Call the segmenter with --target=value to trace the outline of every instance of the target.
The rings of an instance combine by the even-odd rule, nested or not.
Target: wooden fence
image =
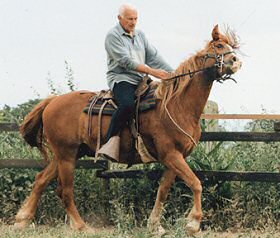
[[[95,162],[92,160],[85,160],[83,159],[78,161],[76,167],[84,169],[97,169],[97,176],[104,179],[108,183],[109,179],[114,178],[141,178],[145,176],[152,179],[159,179],[162,173],[162,170],[153,170],[149,171],[139,170],[109,170],[109,162],[104,160],[99,160]],[[202,134],[201,141],[207,142],[208,141],[242,141],[265,142],[280,142],[280,125],[279,121],[274,123],[275,132],[203,132]],[[280,182],[280,172],[242,172],[220,171],[194,171],[201,180],[230,181],[248,181],[271,182]],[[0,169],[6,168],[21,169],[41,169],[46,166],[46,162],[42,160],[24,159],[0,159]],[[268,119],[271,120],[280,120],[280,115],[254,114],[203,114],[201,119],[208,119],[212,120],[223,119],[237,119],[260,120]],[[0,123],[0,133],[4,131],[9,132],[18,131],[18,125],[10,123]]]

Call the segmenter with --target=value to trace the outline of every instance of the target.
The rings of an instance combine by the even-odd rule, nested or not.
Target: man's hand
[[[151,69],[151,73],[149,73],[153,76],[162,80],[165,80],[170,78],[170,73],[164,70],[160,69]]]
[[[140,64],[136,69],[136,71],[143,73],[145,73],[153,76],[162,80],[165,80],[170,78],[171,77],[171,73],[166,71],[162,69],[155,69],[148,66],[144,64]]]

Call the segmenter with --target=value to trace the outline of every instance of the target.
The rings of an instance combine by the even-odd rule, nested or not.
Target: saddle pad
[[[156,104],[155,89],[151,88],[150,88],[148,92],[141,99],[139,107],[139,111],[141,112],[149,110],[155,108]],[[103,105],[105,99],[101,98],[99,99],[98,99],[93,108],[92,113],[93,114],[98,114],[102,105]],[[112,115],[113,113],[116,109],[109,103],[107,103],[104,109],[102,114],[107,115]],[[94,98],[93,96],[89,102],[87,106],[85,107],[84,112],[87,113],[88,113],[89,107],[91,103],[91,102]]]

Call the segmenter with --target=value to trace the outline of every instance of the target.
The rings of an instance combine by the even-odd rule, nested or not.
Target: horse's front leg
[[[161,226],[160,221],[161,216],[163,209],[164,203],[167,197],[169,190],[171,186],[174,182],[176,177],[176,175],[172,170],[168,169],[167,169],[162,176],[160,184],[158,189],[156,201],[148,221],[148,228],[151,233],[161,235],[165,233],[165,229]]]
[[[178,176],[181,178],[192,191],[194,195],[194,205],[191,211],[187,217],[187,223],[186,227],[187,231],[191,234],[198,232],[200,228],[200,221],[201,223],[203,213],[202,212],[201,201],[202,189],[201,182],[190,168],[183,157],[182,154],[176,151],[174,151],[168,155],[164,161],[164,164]]]

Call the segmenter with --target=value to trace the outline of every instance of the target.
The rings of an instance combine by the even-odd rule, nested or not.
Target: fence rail
[[[18,124],[14,123],[0,123],[0,132],[5,132],[3,131],[7,132],[14,131],[18,131],[19,129],[19,128]]]
[[[0,169],[8,168],[15,169],[43,169],[48,164],[45,160],[27,159],[0,159]],[[91,169],[106,170],[108,167],[108,161],[104,160],[99,160],[95,162],[93,161],[95,160],[78,160],[76,164],[76,168],[83,169]]]
[[[140,170],[108,170],[109,166],[107,161],[103,160],[99,160],[95,163],[94,160],[78,160],[75,168],[92,169],[97,169],[97,176],[104,179],[108,182],[109,179],[116,178],[142,178],[144,175],[151,179],[159,179],[162,173],[162,170],[154,170],[150,171]],[[201,141],[241,141],[264,142],[280,142],[280,122],[275,122],[274,127],[276,132],[265,132],[267,133],[259,132],[202,132]],[[223,171],[194,171],[201,180],[205,181],[209,180],[222,181],[248,181],[271,182],[280,182],[280,173],[274,172],[275,173],[261,172],[245,172]],[[0,159],[0,169],[8,168],[19,169],[41,169],[45,167],[47,163],[43,160],[21,159]],[[256,114],[203,114],[200,119],[240,119],[263,120],[280,120],[280,115]],[[0,123],[0,132],[11,132],[19,130],[19,126],[14,123]]]
[[[201,119],[232,119],[240,119],[245,120],[243,119],[254,120],[280,120],[280,114],[202,114],[201,117]]]
[[[248,172],[248,171],[244,172],[224,171],[215,171],[195,170],[194,173],[203,181],[240,181],[263,182],[280,182],[280,173],[276,172],[258,172],[252,171]],[[101,178],[111,179],[118,178],[134,178],[132,179],[139,178],[148,177],[149,179],[156,180],[160,178],[163,172],[163,171],[158,169],[150,171],[136,170],[125,170],[103,171],[98,171],[97,176]]]
[[[280,133],[278,132],[202,132],[201,138],[200,141],[242,141],[261,142],[275,142],[280,141]]]

